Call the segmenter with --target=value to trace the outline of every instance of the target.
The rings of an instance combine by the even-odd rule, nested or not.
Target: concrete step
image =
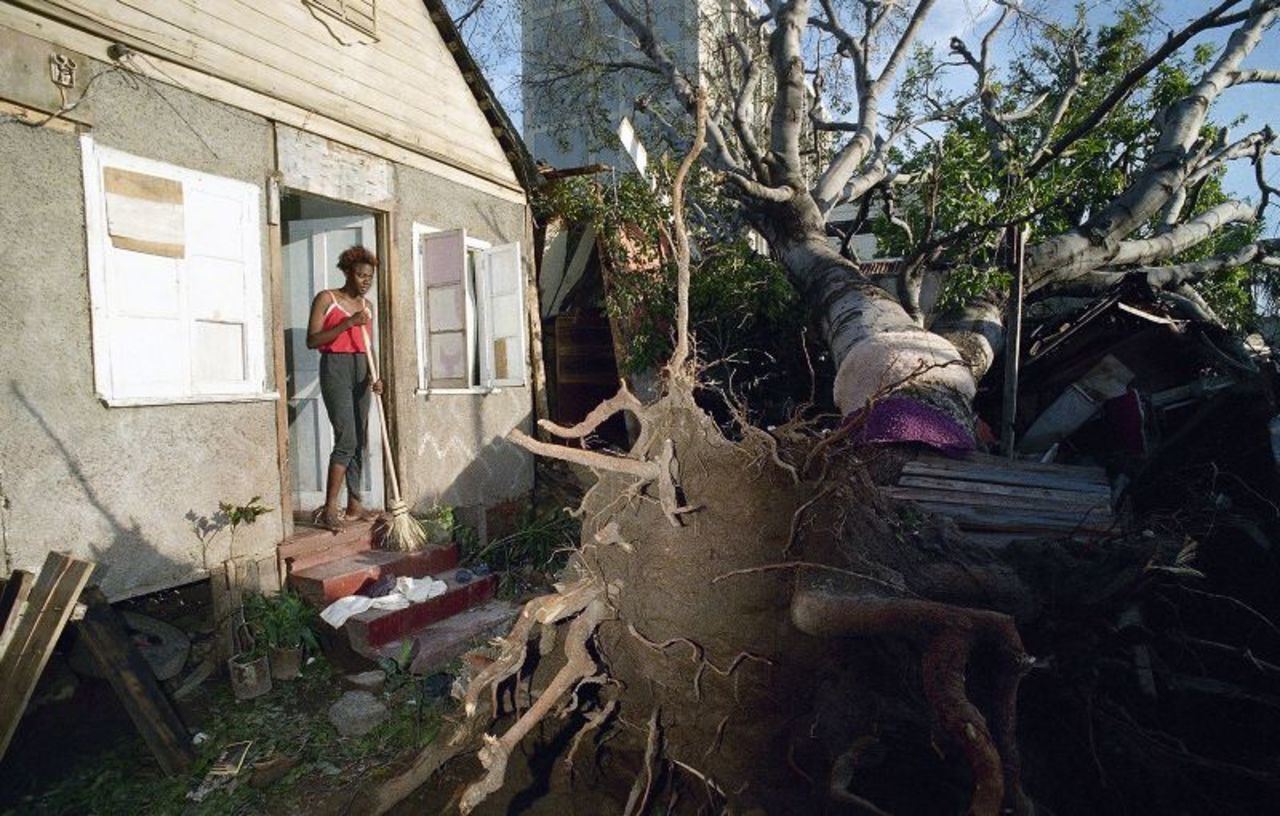
[[[278,546],[279,558],[284,561],[289,572],[295,572],[360,552],[371,550],[373,546],[372,530],[374,522],[352,522],[336,533],[313,526],[297,526],[293,535]]]
[[[366,550],[291,572],[288,578],[288,584],[316,606],[324,606],[339,598],[355,594],[367,584],[375,582],[385,575],[420,578],[453,569],[458,564],[458,546],[451,545],[422,551],[409,553],[380,550]]]
[[[478,643],[484,643],[494,637],[507,634],[521,608],[510,602],[494,599],[432,624],[406,636],[413,640],[411,672],[422,675],[432,674],[446,668],[453,660]],[[399,660],[403,640],[395,640],[379,648],[380,655]]]
[[[449,589],[442,595],[400,610],[384,610],[372,609],[351,618],[344,625],[353,648],[358,653],[373,656],[379,648],[393,641],[402,639],[419,630],[489,601],[493,597],[497,584],[496,575],[477,577],[464,584],[457,582],[457,569],[432,576],[445,582]]]

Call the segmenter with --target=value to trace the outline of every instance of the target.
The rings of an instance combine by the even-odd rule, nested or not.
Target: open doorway
[[[337,267],[338,256],[350,246],[363,245],[382,257],[384,248],[378,246],[375,213],[360,207],[302,193],[285,192],[281,202],[284,285],[284,317],[291,480],[295,512],[309,515],[323,504],[329,457],[333,447],[333,432],[322,400],[319,382],[320,353],[306,346],[307,327],[311,302],[320,290],[342,287],[345,279]],[[370,416],[360,497],[367,508],[384,508],[382,437],[377,419]],[[380,311],[377,279],[366,297]],[[380,347],[376,319],[371,325],[375,349]],[[345,486],[340,501],[346,503]]]

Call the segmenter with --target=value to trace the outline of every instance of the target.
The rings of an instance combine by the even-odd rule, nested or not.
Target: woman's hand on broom
[[[374,382],[371,386],[371,389],[374,394],[381,395],[384,393],[384,382],[380,379]]]

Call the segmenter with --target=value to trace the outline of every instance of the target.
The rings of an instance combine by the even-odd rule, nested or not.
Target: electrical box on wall
[[[88,57],[0,25],[0,75],[5,78],[0,94],[6,102],[46,114],[62,111],[61,118],[84,124],[92,124],[92,104],[86,93],[91,69]]]

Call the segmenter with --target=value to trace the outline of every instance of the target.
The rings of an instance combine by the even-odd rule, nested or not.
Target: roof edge
[[[443,0],[423,0],[430,18],[436,27],[491,128],[526,193],[530,193],[542,185],[544,180],[528,148],[467,48],[445,5]]]

